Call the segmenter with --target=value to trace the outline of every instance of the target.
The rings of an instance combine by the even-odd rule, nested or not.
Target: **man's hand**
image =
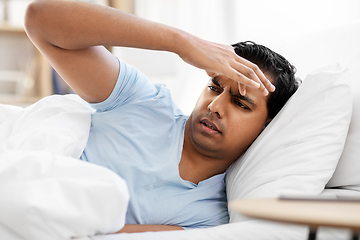
[[[143,232],[147,232],[164,231],[168,231],[183,230],[183,228],[179,226],[167,225],[154,225],[136,224],[125,224],[125,226],[119,231],[115,233],[128,233]]]
[[[179,55],[184,61],[194,66],[205,70],[210,77],[214,77],[220,75],[224,75],[238,82],[240,93],[244,95],[246,92],[246,86],[257,88],[264,92],[264,95],[267,95],[269,91],[271,92],[275,90],[275,88],[272,83],[268,80],[259,68],[254,64],[236,54],[232,46],[214,43],[189,35],[188,34],[187,39],[189,46],[183,47]]]

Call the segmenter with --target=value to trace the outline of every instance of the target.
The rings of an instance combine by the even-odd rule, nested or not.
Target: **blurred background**
[[[360,20],[360,0],[230,0],[89,0],[89,2],[111,6],[139,16],[148,19],[176,27],[208,40],[228,44],[247,40],[251,40],[269,47],[276,51],[280,47],[281,43],[299,36],[335,25]],[[0,0],[0,103],[6,104],[27,105],[47,95],[71,93],[71,91],[37,50],[32,46],[23,29],[23,19],[28,0]],[[174,100],[186,115],[190,113],[198,96],[208,80],[207,73],[186,64],[177,56],[171,53],[114,47],[110,50],[117,56],[134,65],[148,76],[152,81],[165,83],[171,91]]]

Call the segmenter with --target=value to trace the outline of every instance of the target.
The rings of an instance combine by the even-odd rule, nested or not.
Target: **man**
[[[96,110],[92,117],[92,123],[88,142],[81,159],[105,166],[117,173],[127,181],[131,198],[126,218],[127,225],[120,232],[175,230],[186,228],[213,226],[228,222],[224,177],[227,168],[243,153],[281,108],[286,101],[296,89],[294,78],[294,68],[284,59],[264,47],[250,43],[239,43],[233,47],[209,42],[175,28],[138,18],[115,9],[79,2],[55,0],[51,1],[36,1],[28,6],[25,23],[26,31],[33,43],[44,54],[55,69],[68,83],[78,95],[91,104]],[[193,112],[189,117],[182,114],[173,103],[168,91],[164,85],[153,84],[138,70],[113,56],[102,45],[110,45],[168,51],[178,54],[183,60],[194,66],[205,70],[212,79],[202,93]],[[276,89],[268,79],[272,80],[279,89],[269,95]],[[278,108],[278,96],[283,99]]]

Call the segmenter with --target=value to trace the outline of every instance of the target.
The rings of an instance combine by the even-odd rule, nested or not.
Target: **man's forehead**
[[[240,94],[239,83],[236,81],[232,79],[225,76],[217,76],[209,80],[212,82],[212,83],[222,88],[230,87],[229,90],[232,95],[236,95]]]
[[[240,91],[237,82],[229,78],[223,78],[215,77],[211,79],[212,83],[223,89],[227,88],[230,84],[230,88],[228,88],[228,90],[231,95],[232,96],[239,99],[245,100],[250,103],[253,107],[256,107],[256,105],[252,99],[247,96],[244,96],[240,94]]]
[[[225,87],[230,86],[229,90],[231,95],[233,96],[247,101],[255,107],[256,107],[258,101],[262,101],[258,98],[266,98],[264,99],[267,103],[267,100],[268,96],[264,96],[260,91],[259,89],[252,88],[250,87],[246,88],[246,93],[243,97],[240,93],[238,82],[232,79],[222,75],[221,76],[217,76],[210,79],[211,82],[216,85],[222,88],[227,88]]]
[[[224,87],[229,84],[232,84],[237,82],[227,77],[223,76],[215,76],[217,77],[213,77],[211,80],[213,83],[219,86]]]

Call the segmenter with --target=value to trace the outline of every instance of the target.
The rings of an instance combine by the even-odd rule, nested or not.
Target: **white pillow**
[[[227,187],[228,201],[244,198],[276,197],[283,194],[317,194],[321,193],[334,171],[342,151],[347,133],[352,109],[352,99],[348,71],[339,65],[335,65],[322,68],[308,75],[298,90],[279,113],[249,148],[242,157],[230,167],[227,177]],[[237,222],[245,219],[243,217],[229,209],[230,217],[230,222]]]
[[[328,183],[326,187],[340,187],[345,189],[354,190],[360,191],[360,84],[358,87],[353,89],[353,96],[354,100],[353,105],[353,112],[349,132],[346,140],[345,147],[334,174]]]
[[[327,187],[340,187],[346,189],[360,191],[360,136],[360,79],[359,75],[360,57],[360,21],[343,24],[319,31],[288,41],[277,50],[293,63],[298,68],[301,77],[306,75],[309,71],[329,63],[338,62],[348,68],[350,72],[353,95],[353,114],[349,131],[344,150],[334,174],[327,185]]]

